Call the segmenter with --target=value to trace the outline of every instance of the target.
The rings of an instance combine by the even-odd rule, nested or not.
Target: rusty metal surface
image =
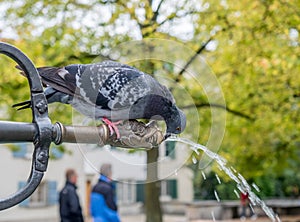
[[[110,144],[117,147],[132,148],[144,148],[149,149],[157,147],[163,141],[164,137],[164,136],[161,130],[160,130],[155,122],[151,122],[148,124],[134,120],[127,120],[122,122],[122,123],[118,125],[118,128],[120,132],[120,137],[118,140],[115,134],[109,137],[108,142]]]

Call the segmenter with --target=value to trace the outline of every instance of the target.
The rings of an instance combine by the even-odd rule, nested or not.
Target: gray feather
[[[82,65],[80,64],[69,65],[61,68],[53,67],[46,67],[38,68],[38,70],[43,82],[47,87],[47,94],[48,102],[57,102],[70,104],[80,112],[87,116],[94,118],[100,118],[105,117],[112,120],[120,120],[144,118],[145,119],[162,119],[167,123],[167,133],[180,133],[185,127],[185,115],[177,108],[174,98],[169,90],[149,75],[127,65],[111,61],[106,61],[98,63]]]

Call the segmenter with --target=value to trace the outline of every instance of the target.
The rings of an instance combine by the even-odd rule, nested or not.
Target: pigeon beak
[[[165,140],[171,136],[173,134],[169,133],[166,133],[164,137],[164,141]]]

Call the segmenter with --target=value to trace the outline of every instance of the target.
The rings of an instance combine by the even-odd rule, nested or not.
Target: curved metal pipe
[[[30,134],[30,139],[33,139],[35,147],[33,155],[31,174],[28,179],[26,186],[10,196],[0,200],[0,210],[9,208],[19,203],[27,198],[32,194],[39,184],[47,168],[49,156],[49,149],[52,137],[52,126],[48,114],[48,110],[47,101],[43,92],[43,87],[38,73],[35,67],[29,58],[18,49],[10,44],[0,42],[0,53],[8,56],[18,63],[22,68],[26,74],[30,87],[32,105],[33,125],[21,124],[23,129],[26,128],[22,133],[15,128],[20,134],[21,139],[22,139]],[[6,123],[7,131],[10,129]],[[6,134],[2,136],[10,136]]]

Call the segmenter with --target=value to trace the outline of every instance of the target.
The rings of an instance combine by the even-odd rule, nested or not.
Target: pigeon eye
[[[179,131],[181,130],[181,127],[177,127],[176,130]]]

